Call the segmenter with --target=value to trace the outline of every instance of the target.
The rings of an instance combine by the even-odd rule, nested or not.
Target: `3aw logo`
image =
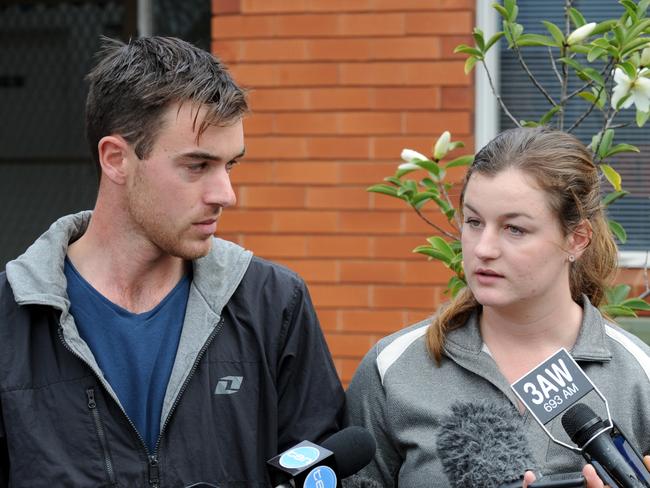
[[[237,392],[240,388],[243,381],[243,376],[227,376],[219,379],[214,392],[215,395],[228,394],[232,394]]]

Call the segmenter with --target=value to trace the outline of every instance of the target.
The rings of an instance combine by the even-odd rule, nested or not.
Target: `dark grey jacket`
[[[77,487],[117,486],[124,487],[148,486],[178,488],[201,481],[215,484],[222,488],[269,486],[264,461],[301,440],[319,440],[338,430],[345,397],[303,281],[291,271],[260,259],[235,244],[215,238],[210,255],[193,262],[193,278],[180,343],[163,405],[160,435],[154,453],[148,451],[78,331],[69,310],[63,266],[68,243],[83,234],[92,214],[86,212],[60,219],[19,258],[9,263],[5,273],[0,274],[0,487],[72,486]]]
[[[498,405],[517,405],[518,400],[492,358],[484,347],[476,314],[464,326],[447,333],[441,365],[437,367],[426,349],[426,332],[430,321],[424,321],[384,338],[368,352],[354,376],[347,393],[351,424],[365,426],[374,436],[378,444],[375,459],[360,473],[378,481],[382,487],[390,488],[398,486],[411,488],[446,487],[452,484],[447,478],[437,451],[437,425],[451,413],[450,407],[456,403],[474,403],[489,402]],[[585,296],[583,320],[578,338],[570,353],[608,401],[612,417],[642,453],[650,453],[650,348],[639,339],[606,320]],[[535,465],[544,475],[579,471],[585,462],[580,455],[551,441],[527,410],[523,417],[526,441],[531,451]],[[581,399],[605,419],[604,403],[592,392]],[[552,434],[563,442],[570,443],[558,417],[547,425]]]

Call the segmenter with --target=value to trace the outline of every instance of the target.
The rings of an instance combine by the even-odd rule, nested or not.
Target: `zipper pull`
[[[88,401],[87,405],[89,409],[93,409],[96,408],[96,403],[94,393],[94,388],[87,388],[86,393]]]
[[[154,487],[154,488],[159,486],[159,468],[158,461],[157,457],[154,455],[149,457],[149,482],[150,486]]]

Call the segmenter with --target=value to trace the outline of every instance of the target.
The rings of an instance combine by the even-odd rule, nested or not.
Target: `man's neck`
[[[68,257],[82,277],[87,281],[100,293],[112,302],[131,312],[140,313],[154,308],[176,285],[187,271],[190,264],[179,258],[165,253],[148,242],[143,242],[133,238],[130,232],[115,232],[119,225],[109,228],[101,223],[101,215],[93,214],[89,226],[83,236],[69,246]]]

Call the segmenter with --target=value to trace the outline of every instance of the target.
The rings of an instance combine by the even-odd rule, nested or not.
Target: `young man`
[[[126,45],[106,39],[100,62],[91,73],[86,116],[87,136],[102,175],[95,210],[61,218],[0,276],[0,486],[118,486],[181,487],[204,481],[223,488],[269,486],[264,461],[301,440],[319,441],[339,429],[344,396],[305,285],[293,272],[258,258],[237,245],[213,237],[222,210],[236,203],[229,172],[244,153],[242,118],[247,111],[246,96],[215,57],[178,39],[154,37],[135,40]]]

